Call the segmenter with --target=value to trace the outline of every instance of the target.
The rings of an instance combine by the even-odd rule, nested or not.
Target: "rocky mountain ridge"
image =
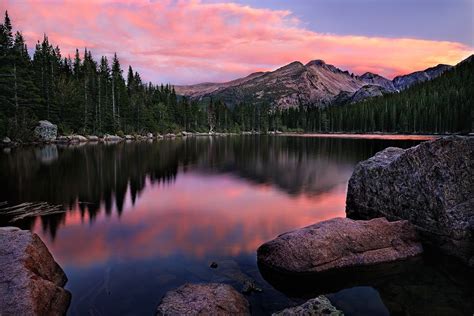
[[[324,107],[335,104],[343,104],[359,102],[365,99],[390,93],[402,91],[417,83],[433,79],[452,68],[452,66],[441,64],[427,69],[396,77],[392,80],[371,72],[367,72],[362,75],[358,76],[342,70],[321,60],[317,59],[309,62],[305,65],[297,61],[288,64],[273,71],[253,73],[245,77],[222,83],[205,83],[183,86],[175,86],[176,93],[185,96],[198,100],[212,99],[221,100],[228,106],[234,106],[243,102],[255,104],[269,104],[273,107],[284,108],[298,107],[299,105]]]

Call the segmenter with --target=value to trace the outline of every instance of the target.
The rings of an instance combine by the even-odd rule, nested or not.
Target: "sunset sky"
[[[86,46],[97,60],[101,54],[110,56],[117,52],[124,69],[130,64],[147,80],[157,83],[189,84],[210,81],[227,81],[256,71],[271,70],[295,60],[305,63],[316,58],[359,74],[369,70],[388,77],[423,69],[441,63],[454,64],[474,53],[474,0],[299,0],[285,1],[281,0],[207,1],[124,1],[61,1],[1,0],[0,7],[2,11],[8,10],[15,28],[22,31],[31,50],[45,32],[53,44],[61,48],[63,55],[72,54],[77,46],[82,52]]]

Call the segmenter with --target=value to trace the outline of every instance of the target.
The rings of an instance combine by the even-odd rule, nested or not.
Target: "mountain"
[[[360,79],[366,83],[370,85],[374,85],[383,87],[387,90],[391,91],[395,91],[396,89],[392,81],[388,79],[377,74],[371,73],[372,72],[367,72],[362,75],[358,77]]]
[[[426,81],[431,80],[439,76],[446,71],[452,68],[452,66],[443,64],[438,65],[427,69],[423,71],[419,71],[408,74],[402,76],[398,76],[393,79],[393,84],[396,89],[401,91],[415,84]]]
[[[177,94],[184,95],[193,98],[198,98],[198,97],[216,92],[218,90],[233,86],[236,86],[250,80],[265,74],[265,72],[255,72],[243,78],[236,79],[228,82],[220,83],[203,83],[191,85],[179,85],[175,86],[175,90]]]
[[[440,65],[389,80],[377,74],[367,72],[360,76],[356,76],[340,69],[321,60],[314,60],[304,65],[297,61],[291,63],[273,71],[253,73],[246,77],[223,83],[206,83],[184,86],[175,86],[176,93],[182,95],[201,100],[208,99],[220,100],[230,107],[240,103],[259,104],[268,104],[274,107],[283,108],[290,108],[302,105],[308,106],[325,107],[336,104],[354,103],[369,98],[403,90],[417,83],[426,81],[437,77],[452,67],[447,65]]]

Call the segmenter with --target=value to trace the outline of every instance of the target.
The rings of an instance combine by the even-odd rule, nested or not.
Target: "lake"
[[[226,282],[240,290],[245,280],[253,280],[264,291],[247,295],[253,314],[268,314],[299,303],[318,294],[326,294],[336,306],[349,315],[473,315],[473,277],[450,259],[434,254],[428,254],[422,259],[391,265],[379,266],[362,273],[312,283],[299,280],[279,280],[260,271],[255,260],[258,246],[284,232],[335,217],[344,217],[347,183],[356,164],[390,145],[405,148],[418,144],[424,137],[371,138],[338,138],[306,136],[252,136],[196,137],[112,144],[89,144],[73,146],[50,145],[7,149],[0,153],[0,200],[12,205],[28,202],[47,202],[53,205],[61,205],[59,213],[38,217],[30,217],[12,222],[10,217],[0,216],[0,225],[15,225],[38,233],[69,278],[66,288],[73,293],[68,315],[152,315],[162,296],[169,290],[188,282]],[[219,264],[216,269],[209,268],[211,261]]]

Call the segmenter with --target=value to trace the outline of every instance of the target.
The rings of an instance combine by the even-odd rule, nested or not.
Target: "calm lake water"
[[[68,276],[67,288],[73,293],[68,315],[152,315],[164,292],[188,282],[226,282],[240,290],[245,280],[252,279],[264,291],[248,295],[253,314],[267,314],[301,302],[318,294],[327,294],[335,305],[349,315],[472,315],[474,298],[472,276],[449,259],[432,255],[422,259],[331,278],[323,282],[305,282],[301,280],[282,280],[260,272],[255,258],[258,246],[284,232],[335,217],[344,217],[347,183],[356,163],[389,146],[408,147],[418,144],[421,140],[393,139],[348,139],[313,137],[261,136],[234,136],[230,137],[198,137],[182,139],[112,144],[92,144],[71,147],[54,145],[10,149],[0,153],[0,200],[13,204],[42,201],[63,206],[64,213],[20,220],[12,224],[38,233]],[[0,225],[12,225],[5,216],[0,216]],[[218,263],[218,269],[210,269],[209,264],[214,261]]]

